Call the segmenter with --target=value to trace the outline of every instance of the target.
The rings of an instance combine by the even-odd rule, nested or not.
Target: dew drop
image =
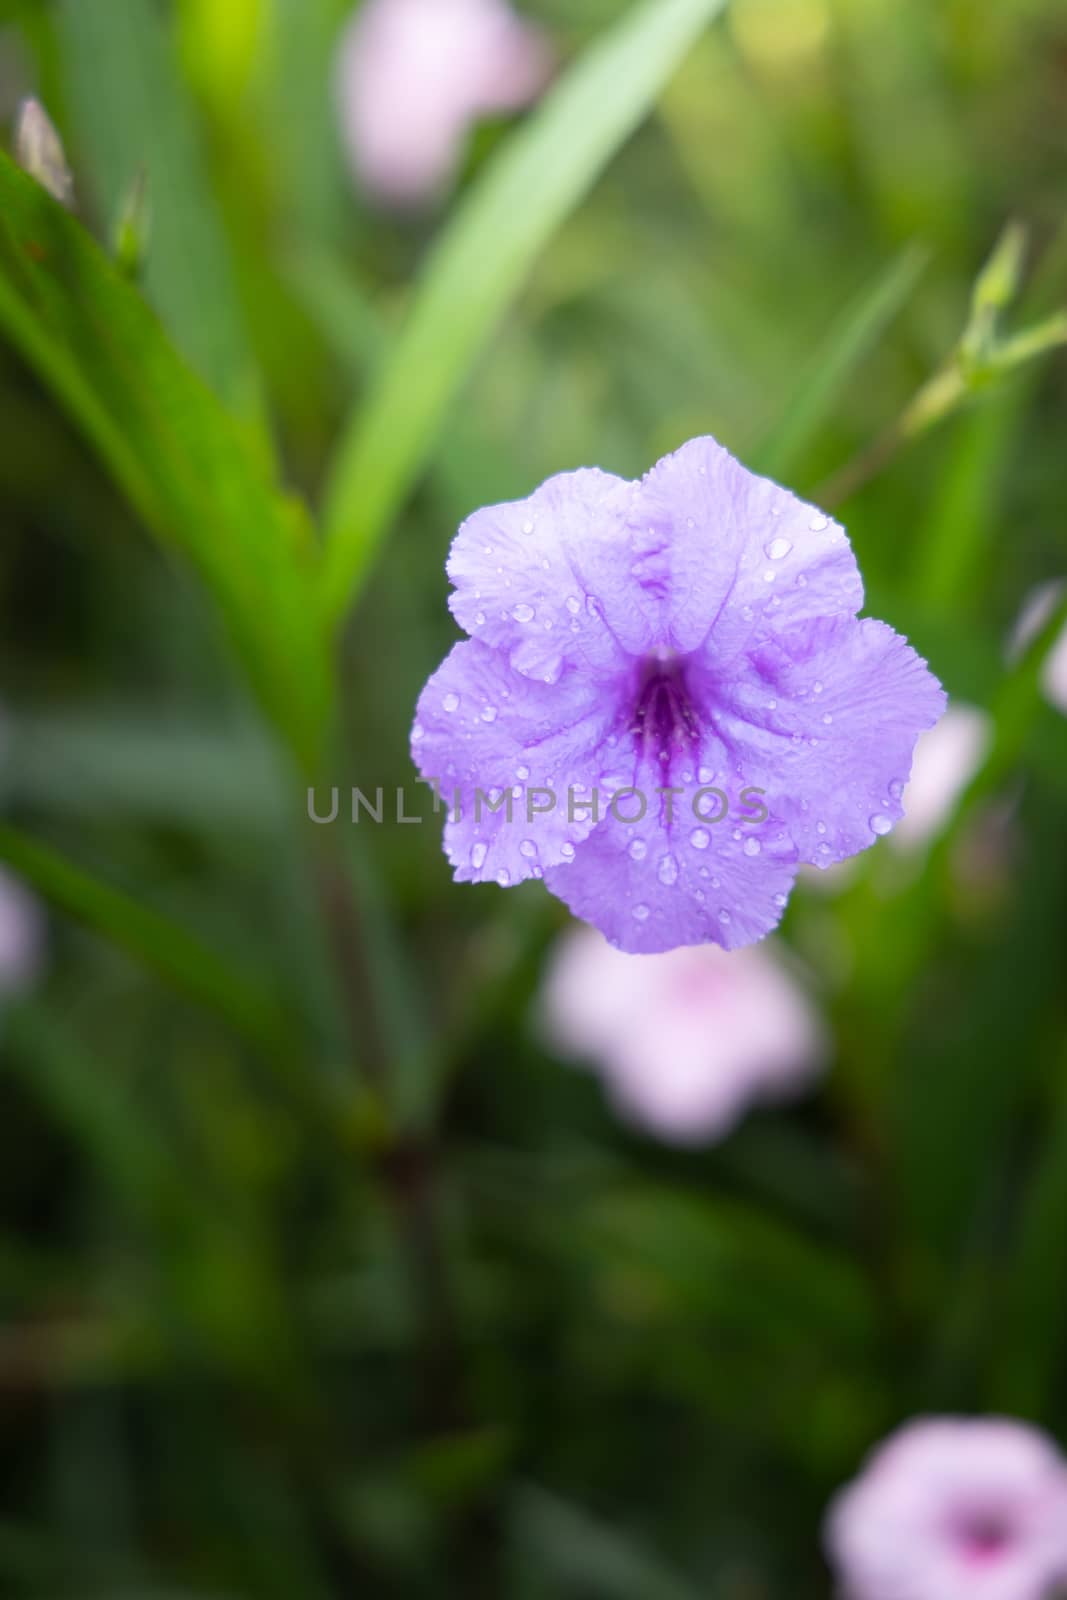
[[[787,905],[787,895],[780,893],[778,893],[773,896],[773,902],[776,907],[783,908]]]
[[[495,721],[498,715],[497,708],[492,705],[486,705],[483,709],[481,715],[482,720],[487,723],[491,723]]]
[[[521,603],[514,607],[511,614],[514,619],[521,623],[526,623],[532,620],[534,616],[534,610],[529,604]]]
[[[667,854],[660,860],[657,871],[658,880],[666,886],[673,886],[677,881],[679,873],[678,864],[673,855]]]
[[[509,870],[502,868],[496,873],[496,881],[500,887],[507,887],[511,880]]]
[[[810,530],[814,532],[820,532],[824,531],[829,527],[830,523],[828,518],[821,514],[817,514],[811,518],[809,525]]]
[[[470,858],[471,864],[475,870],[480,870],[484,864],[487,854],[487,848],[486,844],[479,842],[472,847]]]
[[[763,576],[765,583],[771,583],[775,581],[776,575],[773,569],[765,569]]]
[[[483,611],[479,611],[475,617],[475,625],[479,627],[484,626],[487,617]]]
[[[816,823],[816,830],[818,834],[825,835],[827,831],[827,825],[822,820]]]
[[[566,861],[573,861],[575,854],[575,848],[573,844],[566,840],[560,847],[561,857]]]
[[[634,906],[632,914],[636,921],[643,922],[647,920],[650,914],[648,906],[642,903]]]
[[[454,693],[447,693],[443,700],[443,708],[448,713],[452,713],[457,710],[460,702],[459,696]]]
[[[895,780],[890,784],[889,789],[890,796],[895,800],[899,800],[902,796],[904,791],[904,786],[899,780]]]
[[[568,610],[572,615],[577,616],[581,609],[581,601],[575,596],[569,596],[566,601],[566,605]]]
[[[529,839],[521,841],[519,848],[521,854],[528,859],[532,859],[536,856],[537,850],[535,842]]]
[[[635,838],[630,844],[628,848],[628,852],[631,858],[635,861],[640,861],[644,859],[647,854],[647,845],[643,840]]]
[[[828,726],[832,725],[833,719],[832,714],[825,714],[822,718],[824,725]]]
[[[523,533],[528,536],[533,534],[534,530],[534,523],[532,520],[528,520],[521,525]]]
[[[704,828],[695,828],[690,835],[690,842],[693,848],[701,851],[707,849],[710,843],[710,834]]]
[[[750,857],[754,857],[760,854],[761,848],[759,840],[754,837],[749,837],[745,842],[743,846],[743,851],[746,856]]]
[[[411,739],[412,743],[418,743],[422,741],[425,735],[425,731],[420,723],[415,723],[412,730]]]
[[[806,587],[808,583],[807,577],[803,574],[799,574],[796,579],[796,585],[802,588]]]
[[[586,595],[586,607],[589,614],[594,617],[599,617],[601,614],[601,607],[599,602],[594,595]]]
[[[722,909],[719,912],[719,920],[722,925],[729,925],[732,921],[732,917],[729,911]]]
[[[767,710],[772,711],[777,710],[777,702],[774,698],[767,702]]]
[[[793,548],[791,541],[782,537],[778,537],[765,547],[765,553],[769,559],[777,561],[785,558]]]
[[[883,836],[887,834],[892,830],[893,824],[892,819],[883,813],[876,813],[870,819],[870,826],[872,830],[876,835]]]
[[[530,770],[528,766],[524,765],[519,765],[516,770],[516,775],[519,780],[524,781],[528,779],[530,775]]]
[[[712,769],[702,765],[698,770],[698,778],[700,783],[704,785],[710,784],[714,775]]]
[[[822,682],[818,680],[816,680],[813,685],[813,692],[815,695],[819,695],[823,693],[824,686]]]

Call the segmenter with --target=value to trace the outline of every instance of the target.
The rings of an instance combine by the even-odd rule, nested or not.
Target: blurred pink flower
[[[904,816],[894,831],[891,842],[899,849],[910,851],[925,843],[938,833],[984,758],[991,734],[990,719],[981,709],[953,701],[938,724],[920,735],[915,751],[911,775],[903,797]]]
[[[683,947],[664,954],[628,955],[614,948],[590,926],[576,926],[561,938],[547,975],[543,1000],[548,1035],[562,1054],[587,1057],[599,1071],[621,1112],[666,1140],[679,1143],[697,1143],[723,1137],[754,1101],[778,1099],[800,1090],[814,1075],[824,1051],[823,1031],[813,1006],[765,941],[728,954],[713,945]]]
[[[826,1534],[828,1552],[847,1600],[1048,1600],[1058,1584],[1067,1582],[1067,1464],[1046,1435],[1010,1419],[922,1419],[901,1429],[876,1451],[860,1477],[839,1496],[829,1512]]]
[[[517,110],[537,96],[548,76],[550,54],[542,34],[515,14],[504,0],[367,0],[343,33],[338,55],[337,87],[345,143],[355,172],[368,189],[386,201],[401,206],[414,206],[432,198],[445,187],[459,163],[466,134],[479,117]]]
[[[39,972],[42,960],[44,925],[43,911],[39,902],[19,880],[0,867],[0,999],[24,988],[32,982]]]
[[[1029,594],[1015,627],[1009,655],[1018,655],[1045,625],[1064,592],[1064,582],[1054,580],[1040,586]],[[1043,666],[1041,683],[1044,695],[1053,707],[1067,715],[1067,626],[1059,634]]]

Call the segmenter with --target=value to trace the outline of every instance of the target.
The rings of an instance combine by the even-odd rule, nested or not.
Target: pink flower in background
[[[1063,581],[1053,581],[1040,586],[1029,595],[1015,628],[1010,654],[1015,655],[1023,651],[1045,625],[1064,592]],[[1045,697],[1054,708],[1067,715],[1067,626],[1059,634],[1043,665],[1041,681]]]
[[[42,957],[44,922],[41,905],[19,880],[0,868],[0,1000],[23,989],[33,981],[40,969]]]
[[[990,717],[983,710],[964,704],[952,703],[937,724],[920,735],[915,750],[911,775],[903,796],[904,815],[891,836],[894,847],[908,851],[924,844],[938,833],[983,760],[991,737]]]
[[[550,56],[542,33],[521,19],[503,0],[367,0],[344,32],[338,56],[338,92],[345,143],[355,172],[368,189],[386,201],[402,206],[418,205],[439,193],[454,175],[470,127],[481,117],[517,110],[535,98],[547,80]]]
[[[753,1102],[779,1099],[801,1090],[815,1074],[824,1052],[823,1033],[814,1008],[766,943],[728,955],[716,946],[687,947],[659,955],[631,956],[617,950],[591,928],[577,925],[561,938],[547,977],[543,999],[548,1034],[563,1054],[587,1057],[597,1069],[622,1113],[672,1143],[695,1143],[723,1137]]]
[[[848,1600],[1048,1600],[1067,1579],[1067,1463],[1046,1435],[1011,1420],[924,1419],[904,1427],[874,1453],[861,1476],[836,1499],[827,1522],[827,1549]]]

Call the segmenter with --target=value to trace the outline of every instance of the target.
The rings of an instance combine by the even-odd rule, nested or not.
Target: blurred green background
[[[333,53],[350,8],[336,0],[10,0],[0,8],[0,110],[11,127],[19,97],[39,93],[64,138],[82,218],[107,250],[145,172],[152,216],[141,286],[169,336],[222,402],[207,409],[129,303],[138,292],[77,256],[68,224],[11,176],[0,186],[1,854],[55,904],[37,979],[0,1019],[0,1594],[113,1600],[502,1595],[510,1600],[764,1600],[830,1595],[819,1528],[828,1498],[897,1421],[926,1410],[1009,1411],[1067,1438],[1067,720],[1040,697],[1035,671],[1006,666],[1005,643],[1032,587],[1065,572],[1067,377],[1061,358],[1032,361],[893,457],[840,511],[859,554],[870,611],[908,634],[953,695],[994,717],[993,756],[962,810],[919,858],[878,846],[837,893],[801,887],[783,925],[834,1038],[819,1091],[794,1109],[753,1113],[727,1141],[675,1152],[625,1127],[590,1076],[546,1052],[536,1024],[545,957],[564,912],[536,884],[505,894],[451,884],[436,827],[317,829],[306,820],[308,776],[387,789],[412,780],[407,737],[418,691],[453,639],[443,556],[461,517],[579,463],[632,475],[700,431],[807,495],[881,435],[954,348],[974,282],[1009,219],[1029,231],[1013,328],[1067,300],[1067,16],[1062,0],[733,0],[590,157],[588,192],[571,196],[505,292],[485,343],[458,357],[437,428],[419,389],[439,381],[449,356],[447,278],[438,245],[469,217],[522,132],[500,120],[476,131],[453,195],[412,218],[377,209],[350,180],[332,102]],[[332,657],[311,621],[312,524],[333,481],[339,531],[364,519],[360,593]],[[583,124],[534,160],[528,196],[508,192],[470,247],[484,272],[570,164],[582,165]],[[532,0],[565,75],[627,22],[622,0]],[[444,277],[389,412],[374,375],[402,349],[409,307]],[[339,492],[335,450],[353,415],[369,440]],[[77,382],[36,336],[37,316],[76,350]],[[36,301],[38,250],[63,311]],[[609,118],[622,71],[594,101]]]

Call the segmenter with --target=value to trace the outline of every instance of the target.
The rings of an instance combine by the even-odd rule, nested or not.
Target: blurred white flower
[[[597,1068],[620,1112],[670,1142],[699,1143],[723,1137],[753,1102],[781,1099],[802,1089],[814,1076],[825,1054],[824,1033],[813,1005],[774,954],[770,940],[728,954],[716,946],[684,947],[662,955],[627,955],[615,949],[594,929],[579,924],[562,936],[552,959],[542,995],[546,1029],[553,1045],[566,1055],[586,1057]]]
[[[841,1493],[831,1508],[826,1527],[827,1550],[847,1600],[1048,1600],[1058,1585],[1067,1581],[1067,1464],[1050,1439],[1034,1429],[1009,1419],[922,1419],[901,1429],[876,1451],[857,1480]]]
[[[44,916],[40,903],[20,881],[0,867],[0,1000],[27,987],[36,978],[42,963],[44,935]]]
[[[900,850],[911,851],[924,844],[938,833],[951,814],[956,803],[983,761],[991,736],[991,723],[987,713],[970,705],[953,702],[937,724],[920,735],[915,751],[911,775],[902,799],[904,815],[891,836],[891,843]]]
[[[1037,587],[1027,597],[1013,633],[1010,654],[1014,657],[1022,652],[1045,625],[1064,592],[1064,582],[1055,580]],[[1067,716],[1067,626],[1060,632],[1042,668],[1042,689],[1049,703]]]
[[[397,206],[414,206],[431,199],[447,185],[459,163],[469,129],[480,117],[514,111],[533,100],[547,81],[550,54],[541,32],[521,19],[503,0],[368,0],[345,29],[338,52],[337,89],[345,143],[355,174],[372,193]]]

